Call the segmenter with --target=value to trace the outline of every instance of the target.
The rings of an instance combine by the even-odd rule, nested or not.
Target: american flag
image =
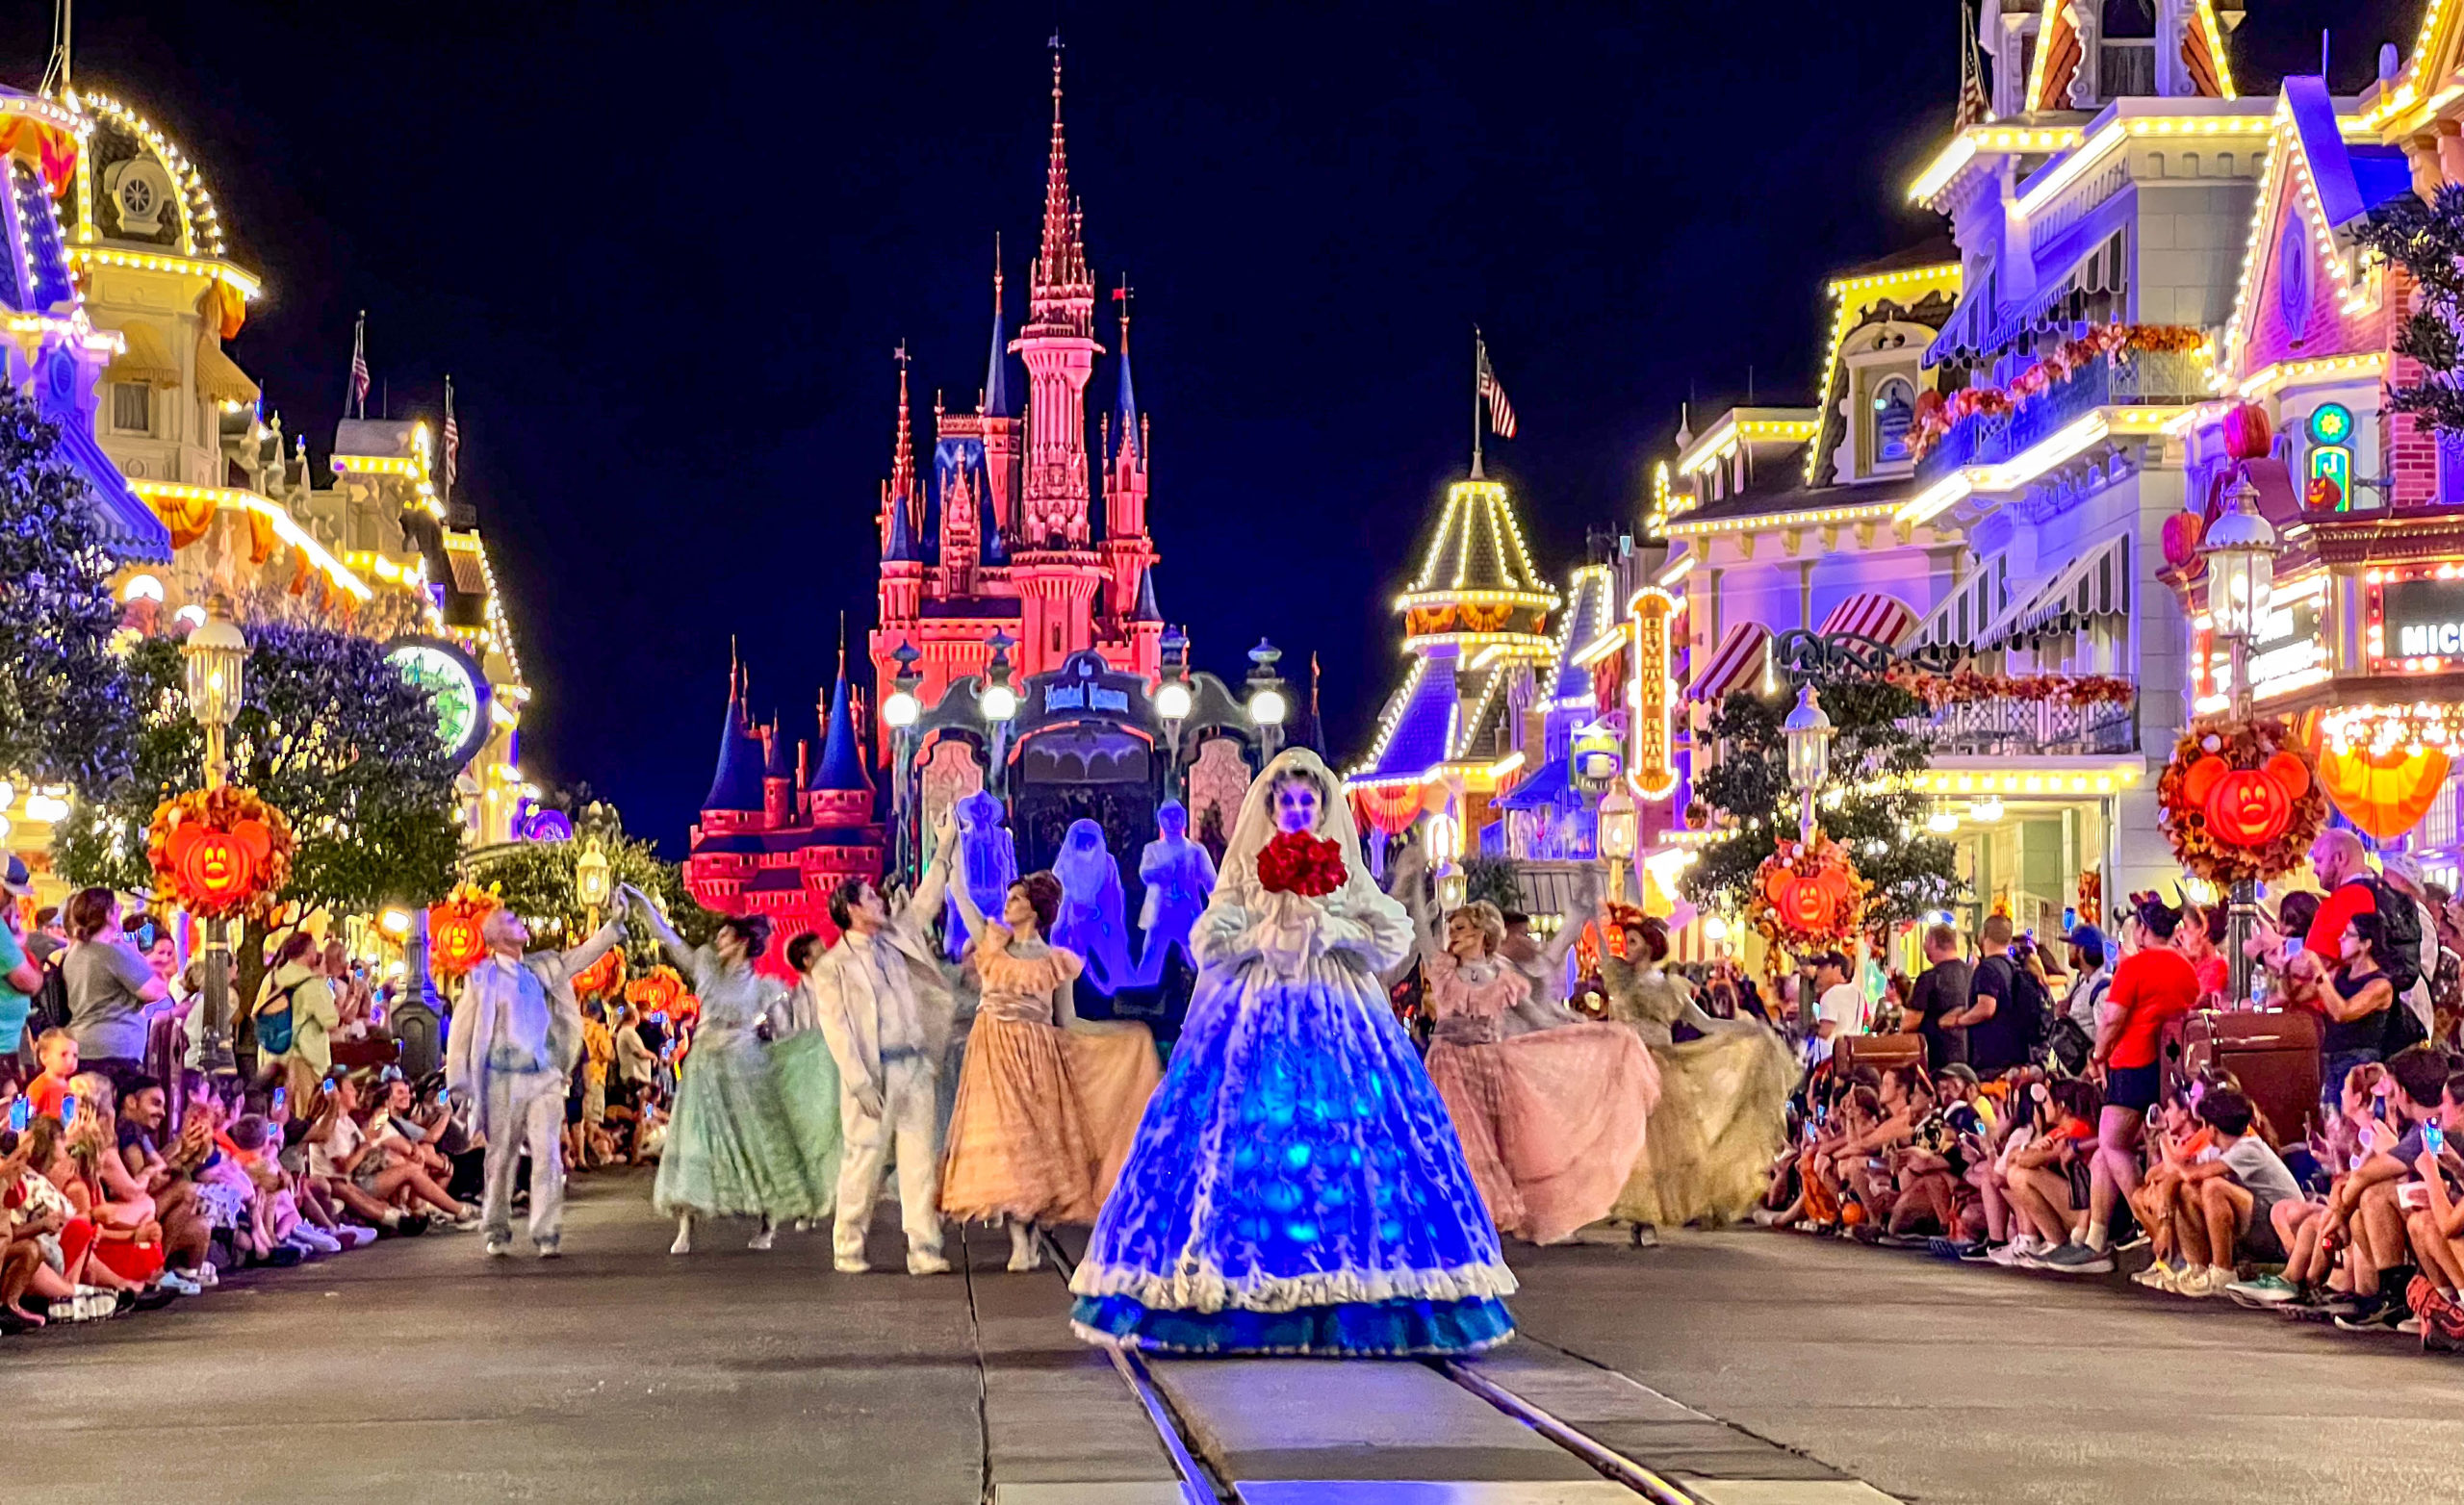
[[[1511,439],[1515,436],[1517,424],[1513,407],[1492,369],[1483,341],[1478,344],[1478,364],[1477,378],[1479,395],[1487,403],[1491,430],[1500,437]]]
[[[364,350],[365,327],[365,314],[363,310],[355,325],[353,348],[350,369],[347,404],[355,408],[359,417],[365,417],[365,398],[370,387],[370,372]]]
[[[449,374],[445,381],[445,412],[443,429],[443,450],[445,482],[449,491],[456,479],[459,440],[458,425],[454,415],[452,386]]]

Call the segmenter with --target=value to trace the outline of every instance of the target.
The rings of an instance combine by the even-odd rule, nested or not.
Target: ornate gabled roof
[[[1407,596],[1439,595],[1469,591],[1516,593],[1540,598],[1553,606],[1556,594],[1542,581],[1533,567],[1503,484],[1483,479],[1455,482],[1449,487],[1448,500],[1420,569],[1407,589]]]
[[[869,794],[873,787],[860,751],[861,741],[854,723],[849,687],[843,663],[834,683],[826,716],[824,752],[809,787],[816,792],[861,792]]]
[[[1380,736],[1357,777],[1373,779],[1421,778],[1451,756],[1462,708],[1451,664],[1417,657],[1404,685],[1398,691],[1381,719]]]
[[[729,696],[726,708],[713,782],[701,804],[704,810],[757,811],[762,808],[763,750],[752,732],[742,711],[743,677],[738,667],[732,665]]]

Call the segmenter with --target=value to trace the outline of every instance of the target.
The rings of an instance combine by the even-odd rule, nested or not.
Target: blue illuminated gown
[[[1191,937],[1202,973],[1165,1081],[1149,1104],[1128,1161],[1072,1281],[1075,1332],[1091,1341],[1177,1352],[1400,1355],[1473,1353],[1512,1337],[1512,1319],[1500,1299],[1516,1288],[1449,1116],[1378,980],[1413,944],[1405,910],[1370,884],[1354,863],[1352,881],[1323,902],[1261,890],[1252,866],[1227,878]]]

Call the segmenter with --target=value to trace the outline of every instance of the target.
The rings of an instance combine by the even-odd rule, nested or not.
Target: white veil
[[[1317,835],[1339,845],[1346,864],[1347,883],[1326,902],[1342,904],[1358,913],[1365,901],[1389,902],[1366,870],[1354,819],[1338,778],[1314,751],[1303,748],[1289,749],[1269,762],[1247,788],[1219,870],[1213,903],[1235,905],[1253,911],[1263,906],[1267,895],[1257,875],[1257,859],[1264,847],[1278,833],[1272,807],[1272,788],[1286,775],[1306,777],[1319,788],[1321,815]]]

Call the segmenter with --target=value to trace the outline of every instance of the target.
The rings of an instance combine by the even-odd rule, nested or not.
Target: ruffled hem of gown
[[[1151,1308],[1124,1296],[1079,1297],[1073,1308],[1072,1329],[1081,1339],[1096,1344],[1181,1354],[1330,1355],[1400,1358],[1478,1353],[1506,1341],[1516,1334],[1512,1316],[1501,1302],[1481,1296],[1450,1303],[1414,1299],[1305,1307],[1276,1313],[1235,1309],[1212,1312]]]
[[[1236,1281],[1202,1263],[1185,1274],[1160,1275],[1136,1267],[1108,1267],[1090,1262],[1079,1264],[1069,1287],[1079,1297],[1101,1300],[1118,1297],[1148,1308],[1207,1313],[1229,1310],[1273,1313],[1412,1302],[1446,1305],[1512,1295],[1519,1288],[1514,1274],[1502,1263],[1480,1263],[1444,1269],[1351,1269],[1283,1276],[1253,1275]]]

